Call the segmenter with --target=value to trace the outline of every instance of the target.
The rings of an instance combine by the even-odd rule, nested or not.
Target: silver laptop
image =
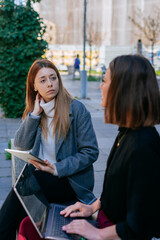
[[[22,170],[14,186],[14,190],[16,194],[23,206],[27,214],[30,218],[38,233],[41,238],[52,239],[62,240],[69,239],[85,239],[80,236],[73,234],[68,234],[62,230],[62,226],[67,224],[71,222],[74,218],[66,218],[60,215],[60,211],[64,209],[68,205],[54,204],[49,204],[42,191],[39,185],[28,164],[26,164]],[[96,227],[96,221],[90,218],[87,218],[87,222],[88,221]]]

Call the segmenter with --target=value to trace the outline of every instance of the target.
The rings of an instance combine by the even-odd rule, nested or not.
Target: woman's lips
[[[54,90],[51,90],[47,91],[47,93],[54,93],[56,91]]]

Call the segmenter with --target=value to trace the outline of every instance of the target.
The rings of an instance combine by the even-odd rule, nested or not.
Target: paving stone
[[[0,158],[0,169],[5,168],[11,168],[11,163],[12,165],[11,160],[5,160],[1,159],[1,155]]]
[[[0,153],[5,153],[5,150],[3,149],[8,148],[8,142],[1,142],[0,145]]]
[[[6,154],[4,153],[0,153],[0,161],[6,160]]]
[[[0,168],[0,178],[3,177],[7,176],[5,177],[11,177],[11,167],[2,167],[4,168]]]

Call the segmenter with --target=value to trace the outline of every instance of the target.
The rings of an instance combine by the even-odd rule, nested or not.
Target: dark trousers
[[[0,211],[0,240],[15,240],[16,236],[16,231],[19,227],[19,225],[21,221],[26,215],[26,214],[22,206],[13,189],[12,188],[8,196],[4,202]],[[34,171],[34,174],[43,192],[47,199],[49,203],[53,202],[60,203],[75,201],[77,200],[76,195],[72,188],[71,187],[67,178],[63,178],[59,179],[58,177],[42,171]]]

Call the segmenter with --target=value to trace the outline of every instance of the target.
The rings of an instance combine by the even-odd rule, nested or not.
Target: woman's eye
[[[51,77],[51,80],[56,80],[56,77]]]
[[[42,79],[41,81],[42,83],[45,82],[45,79]]]

